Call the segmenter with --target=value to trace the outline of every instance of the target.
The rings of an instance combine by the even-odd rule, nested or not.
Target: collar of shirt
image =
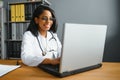
[[[50,40],[52,38],[52,34],[48,31],[47,32],[47,40]],[[41,35],[38,31],[39,35],[37,35],[41,37]]]

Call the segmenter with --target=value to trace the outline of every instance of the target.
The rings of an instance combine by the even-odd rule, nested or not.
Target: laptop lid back
[[[64,28],[63,40],[63,44],[61,45],[63,45],[62,54],[60,65],[60,69],[59,71],[60,73],[67,72],[78,69],[80,69],[91,66],[101,63],[103,58],[104,47],[106,34],[107,26],[105,25],[100,25],[84,24],[67,23],[65,23]]]

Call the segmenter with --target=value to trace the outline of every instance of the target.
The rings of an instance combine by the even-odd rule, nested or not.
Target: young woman
[[[54,12],[50,7],[42,5],[40,5],[40,6],[36,8],[36,9],[33,13],[33,15],[30,23],[27,30],[26,31],[23,36],[22,44],[21,49],[21,58],[23,63],[29,66],[38,66],[40,64],[50,64],[54,65],[59,64],[61,53],[61,44],[59,39],[58,38],[56,33],[58,24],[57,23],[56,17]]]

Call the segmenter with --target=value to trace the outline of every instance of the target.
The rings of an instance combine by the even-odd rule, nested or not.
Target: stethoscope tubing
[[[41,51],[42,51],[42,55],[45,56],[44,52],[42,48],[39,40],[38,37],[36,37]],[[57,41],[52,32],[50,32],[52,36],[49,40],[49,41],[53,39],[56,41],[57,45],[57,49],[58,49],[58,45]],[[54,50],[50,50],[50,52],[52,51]]]

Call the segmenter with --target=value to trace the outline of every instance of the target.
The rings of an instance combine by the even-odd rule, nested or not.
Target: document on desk
[[[6,74],[20,67],[20,65],[6,65],[0,64],[0,77],[1,77]]]

